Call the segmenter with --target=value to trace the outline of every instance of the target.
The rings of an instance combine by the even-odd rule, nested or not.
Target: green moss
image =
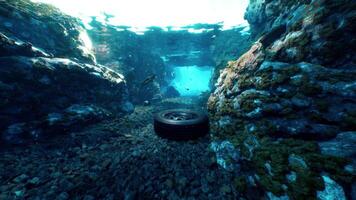
[[[220,109],[220,115],[228,115],[232,117],[235,117],[237,113],[236,112],[233,108],[233,104],[232,106],[231,100],[227,99],[228,100],[225,100]]]
[[[289,139],[285,139],[278,142],[275,142],[266,137],[260,140],[262,146],[256,150],[252,161],[252,165],[260,178],[260,184],[265,190],[270,191],[276,195],[282,195],[284,192],[282,185],[288,185],[288,195],[294,199],[315,199],[316,191],[323,189],[323,182],[320,176],[321,171],[330,173],[332,178],[339,182],[349,182],[353,180],[352,176],[344,171],[343,166],[347,163],[346,159],[322,155],[318,151],[318,145],[313,142],[309,142],[301,140]],[[288,158],[292,153],[301,157],[306,161],[308,168],[306,169],[296,166],[290,166],[288,162]],[[285,176],[291,171],[295,171],[297,174],[297,180],[292,183],[288,183]],[[265,169],[265,162],[269,162],[272,168],[273,177]]]
[[[316,75],[316,79],[322,81],[326,81],[332,84],[334,84],[338,82],[351,82],[355,80],[356,74],[356,73],[352,72],[345,72],[342,71],[338,72],[332,72],[334,73],[327,72],[319,73]]]
[[[247,187],[247,182],[245,178],[246,177],[240,176],[238,178],[237,176],[234,180],[234,184],[237,190],[240,192],[246,191]]]
[[[254,102],[253,100],[244,100],[246,101],[242,101],[241,106],[242,111],[247,113],[253,111],[256,107],[257,109],[257,107]]]
[[[314,99],[315,105],[319,111],[323,112],[327,112],[329,107],[329,102],[324,99]]]
[[[301,71],[300,67],[292,65],[290,66],[282,69],[282,71],[283,73],[288,76],[292,76],[297,74],[301,72]]]
[[[251,77],[248,75],[243,75],[241,76],[240,76],[237,82],[238,85],[240,89],[244,90],[245,89],[252,87],[254,84],[254,82],[253,82]]]
[[[298,92],[299,92],[308,96],[314,96],[321,93],[323,91],[321,86],[320,86],[313,82],[309,80],[309,78],[307,74],[304,74],[303,77],[302,81],[302,85],[299,87]]]
[[[265,175],[260,176],[260,183],[266,191],[269,191],[278,196],[280,196],[284,194],[284,191],[280,182],[276,181],[271,177],[269,175],[263,174]]]
[[[256,73],[256,76],[260,76],[261,77],[261,81],[257,83],[255,83],[256,88],[259,89],[270,89],[275,88],[289,81],[291,76],[295,75],[301,72],[300,67],[291,65],[282,69],[274,70],[271,67],[260,71]]]
[[[331,156],[318,154],[319,153],[314,153],[306,155],[304,157],[310,166],[313,171],[323,172],[324,171],[328,172],[330,174],[331,178],[338,182],[345,183],[352,183],[353,180],[355,180],[355,176],[352,175],[344,170],[344,166],[351,162],[349,161],[351,160],[340,157]]]
[[[317,174],[310,172],[311,171],[301,169],[297,171],[297,178],[295,182],[289,183],[287,184],[288,188],[289,188],[287,192],[288,196],[292,199],[315,199],[317,189],[318,190],[323,190],[324,188],[323,182],[320,176]],[[310,178],[310,177],[314,177],[315,178]]]
[[[344,119],[342,123],[343,126],[347,128],[352,128],[356,127],[356,113],[352,113],[348,112],[347,114],[346,112],[346,117]]]

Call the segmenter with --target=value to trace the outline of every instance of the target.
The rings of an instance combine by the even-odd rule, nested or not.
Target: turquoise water
[[[183,67],[176,67],[173,69],[174,77],[175,77],[171,83],[171,86],[175,87],[179,92],[182,96],[191,96],[198,95],[202,93],[210,90],[209,85],[210,80],[213,73],[213,67],[205,66],[206,67],[190,66],[185,66]]]

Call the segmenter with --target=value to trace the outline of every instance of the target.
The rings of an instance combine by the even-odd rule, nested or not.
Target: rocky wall
[[[56,57],[75,59],[93,64],[95,62],[95,58],[91,48],[90,40],[83,26],[79,20],[70,16],[64,14],[54,7],[47,4],[37,3],[32,2],[29,0],[2,0],[0,3],[0,31],[12,38],[30,43],[39,48]]]
[[[216,152],[219,164],[224,168],[236,174],[236,187],[240,188],[241,196],[248,199],[347,199],[354,198],[356,159],[355,161],[356,113],[356,92],[355,40],[352,36],[354,29],[355,1],[267,1],[251,0],[245,16],[251,25],[253,34],[261,36],[248,52],[235,61],[230,62],[222,72],[216,84],[216,89],[209,98],[208,107],[212,123],[212,134],[213,142],[211,148]]]

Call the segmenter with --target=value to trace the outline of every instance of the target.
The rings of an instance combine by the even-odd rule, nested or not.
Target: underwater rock
[[[274,43],[266,43],[268,55],[281,61],[294,62],[304,61],[316,64],[321,64],[328,67],[340,67],[351,63],[355,63],[355,40],[353,36],[355,28],[354,21],[354,15],[355,1],[351,0],[329,1],[312,1],[308,0],[296,1],[281,1],[277,0],[267,1],[260,0],[256,1],[251,1],[246,11],[245,16],[251,27],[252,36],[257,38],[264,34],[269,35],[282,27],[285,27],[286,32],[281,36],[276,39]],[[265,38],[271,40],[270,36]],[[283,34],[283,31],[278,32]]]
[[[302,157],[297,156],[293,154],[289,155],[288,159],[289,165],[293,166],[297,166],[302,168],[306,168],[304,169],[308,168],[308,167],[306,163],[303,159]]]
[[[289,182],[295,182],[297,178],[297,174],[293,171],[291,172],[289,174],[288,173],[286,177],[288,181]]]
[[[268,192],[267,195],[267,199],[270,200],[289,200],[289,197],[287,195],[281,196],[280,197],[276,196],[271,192]]]
[[[321,151],[323,154],[336,156],[340,157],[344,157],[356,159],[356,132],[342,132],[344,133],[339,133],[336,137],[336,138],[326,141],[320,142],[318,143]]]
[[[131,102],[127,101],[125,102],[124,102],[122,106],[122,110],[127,113],[132,113],[134,110],[134,106]]]
[[[145,106],[149,106],[150,104],[150,102],[146,100],[147,101],[144,101],[143,105]]]
[[[124,76],[111,70],[104,66],[78,63],[68,59],[44,57],[31,57],[34,56],[42,56],[47,54],[37,53],[39,52],[35,47],[31,47],[26,55],[12,51],[4,51],[14,53],[12,56],[0,57],[0,96],[3,100],[0,104],[0,131],[7,130],[6,137],[17,137],[16,135],[20,134],[20,126],[11,126],[15,124],[26,123],[41,119],[51,113],[61,113],[70,106],[76,104],[90,104],[110,110],[116,115],[127,113],[133,111],[133,106],[128,100],[128,95],[126,83]],[[2,48],[11,49],[16,49],[18,44],[5,37],[1,37],[10,41],[9,45],[2,46]],[[80,110],[79,107],[73,107],[72,111],[82,115],[88,114],[90,110]],[[53,115],[52,122],[57,121],[60,117]],[[37,131],[33,133],[37,136]]]
[[[284,136],[299,137],[319,140],[332,138],[341,130],[353,126],[353,122],[346,119],[353,115],[356,110],[356,102],[352,99],[356,98],[355,90],[344,86],[353,85],[356,69],[352,67],[346,70],[331,69],[320,66],[307,63],[292,64],[266,61],[256,65],[256,58],[247,53],[239,59],[238,63],[232,62],[222,73],[216,89],[211,97],[208,104],[212,111],[216,109],[219,112],[230,112],[238,113],[238,116],[246,116],[247,119],[264,118],[268,119],[277,134],[284,133]],[[334,107],[338,102],[348,102],[345,106]],[[234,92],[230,95],[229,88],[233,88]],[[291,88],[281,92],[281,88]],[[334,86],[325,87],[326,83]],[[328,81],[327,76],[333,77]],[[258,79],[258,81],[251,81],[254,79]],[[302,81],[295,81],[300,78]],[[215,109],[213,105],[218,105]],[[251,50],[256,49],[253,46]]]
[[[212,142],[210,146],[210,147],[216,154],[217,159],[217,163],[223,168],[229,171],[232,171],[240,169],[239,168],[239,166],[236,162],[240,160],[240,153],[238,149],[234,149],[236,148],[228,141],[224,141],[220,142]]]
[[[17,56],[36,57],[50,57],[50,55],[41,50],[34,47],[33,47],[31,43],[25,43],[20,41],[16,41],[9,38],[0,32],[0,57],[11,56]]]
[[[346,200],[345,194],[343,188],[333,180],[329,177],[324,175],[322,177],[325,185],[325,189],[322,191],[318,191],[317,194],[317,198],[321,200]]]
[[[18,0],[14,1],[0,1],[0,32],[2,32],[8,36],[20,40],[28,42],[39,48],[56,57],[62,57],[74,59],[92,64],[95,63],[95,58],[92,52],[90,40],[83,26],[79,20],[63,13],[58,9],[47,4],[30,2],[30,0]],[[24,51],[23,46],[21,51]]]
[[[25,123],[16,123],[18,124],[13,124],[8,127],[4,132],[2,135],[2,139],[7,142],[14,144],[19,144],[24,143],[23,136],[25,132]]]
[[[354,141],[350,138],[346,145],[344,138],[351,137],[343,135],[336,137],[342,132],[355,131],[356,101],[355,79],[356,75],[355,54],[355,40],[352,34],[354,14],[352,10],[356,5],[354,1],[347,0],[339,1],[280,1],[274,0],[268,1],[251,1],[245,15],[250,24],[253,37],[258,38],[251,48],[236,61],[230,61],[225,69],[221,71],[215,90],[211,95],[207,105],[211,121],[216,122],[211,125],[213,142],[229,140],[233,146],[241,151],[241,158],[248,157],[248,149],[243,145],[246,138],[252,135],[256,138],[258,145],[254,150],[253,157],[245,162],[235,161],[240,167],[240,174],[256,173],[260,178],[258,182],[265,194],[270,191],[275,197],[282,197],[286,194],[292,199],[316,198],[316,190],[322,190],[320,171],[327,171],[333,178],[345,173],[344,168],[348,161],[338,156],[354,154],[352,150],[347,148]],[[287,175],[294,170],[296,184],[288,182]],[[333,167],[320,166],[321,160],[328,160]],[[224,118],[228,118],[230,123],[217,123]],[[332,145],[340,146],[339,151],[333,149]],[[340,180],[343,184],[349,187],[350,182],[344,182]],[[330,149],[330,154],[322,154]],[[302,151],[295,150],[299,148],[306,148]],[[294,176],[290,176],[289,180],[294,180]],[[318,141],[320,146],[321,152],[317,146]],[[345,147],[345,155],[341,152]],[[314,159],[316,155],[320,160]],[[311,181],[313,186],[308,185]],[[341,161],[346,163],[340,165]]]
[[[80,105],[76,104],[69,107],[60,113],[51,113],[41,119],[38,119],[33,121],[29,121],[25,123],[19,123],[11,125],[2,133],[2,138],[6,143],[11,144],[23,144],[41,140],[48,137],[52,137],[56,135],[62,135],[72,131],[80,130],[82,127],[110,118],[112,114],[106,110],[92,105]]]
[[[356,143],[356,132],[352,131],[354,132],[346,132],[340,133],[334,138],[333,139],[321,142],[318,143],[321,153],[325,155],[329,155],[334,156],[347,158],[351,160],[351,161],[346,167],[345,165],[345,170],[351,172],[351,173],[355,173],[356,169],[356,147],[355,149]]]
[[[247,51],[253,42],[250,36],[249,31],[247,35],[244,31],[244,27],[238,27],[236,28],[222,31],[213,36],[216,36],[212,42],[210,48],[212,52],[211,55],[215,64],[213,76],[211,82],[212,88],[219,78],[220,70],[224,69],[228,62],[235,59],[239,57]]]

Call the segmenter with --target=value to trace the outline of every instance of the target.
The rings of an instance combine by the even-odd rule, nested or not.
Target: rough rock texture
[[[339,185],[334,181],[327,176],[322,176],[323,180],[325,184],[325,189],[322,191],[318,191],[317,194],[318,199],[323,200],[346,200],[345,194],[342,187]]]
[[[100,107],[108,109],[116,114],[133,111],[132,105],[128,101],[128,97],[126,83],[123,76],[115,72],[104,66],[78,63],[68,59],[46,57],[48,54],[32,46],[22,42],[11,39],[0,33],[0,97],[1,101],[0,106],[0,132],[7,130],[4,134],[6,138],[12,138],[5,135],[9,133],[19,134],[19,127],[26,126],[30,124],[44,124],[40,121],[46,121],[46,118],[53,113],[63,113],[65,109],[76,104],[86,105],[93,104]],[[102,109],[96,109],[99,116]]]
[[[236,163],[242,178],[235,187],[261,188],[267,198],[294,199],[316,198],[318,191],[330,190],[322,179],[321,173],[327,173],[334,183],[343,185],[336,188],[345,190],[346,196],[351,197],[351,184],[355,179],[355,170],[346,170],[350,160],[356,158],[349,152],[344,159],[335,154],[323,154],[316,142],[336,142],[338,146],[343,146],[344,139],[334,139],[339,133],[356,130],[356,74],[354,37],[352,37],[355,1],[261,1],[251,1],[245,17],[251,23],[253,35],[262,35],[249,51],[236,61],[230,62],[225,70],[221,73],[214,92],[209,98],[208,107],[212,122],[212,137],[217,141],[230,141],[241,154],[238,160],[230,159],[230,162]],[[240,191],[248,198],[248,189]],[[219,158],[224,157],[217,152]],[[319,194],[333,194],[328,192]]]
[[[24,123],[16,123],[11,125],[4,131],[2,135],[2,139],[7,143],[12,144],[24,144],[34,142],[45,141],[52,137],[70,132],[77,131],[88,125],[107,119],[111,116],[111,113],[104,109],[91,105],[80,105],[76,104],[78,105],[73,105],[62,111],[63,112],[50,113],[45,117],[39,119],[35,121]]]
[[[299,62],[303,61],[317,64],[321,64],[327,67],[341,67],[346,66],[351,63],[355,64],[356,56],[355,54],[356,42],[354,35],[356,28],[355,22],[356,18],[355,8],[356,9],[355,1],[351,0],[293,0],[289,1],[277,0],[251,0],[245,16],[250,24],[253,35],[258,36],[271,30],[269,29],[280,29],[281,26],[286,28],[286,33],[271,45],[268,44],[269,48],[269,56],[276,60],[290,62]]]
[[[78,19],[65,15],[56,8],[46,4],[34,3],[29,0],[2,0],[0,3],[0,30],[6,35],[15,39],[25,41],[32,44],[37,47],[42,49],[56,57],[76,59],[94,64],[95,58],[90,48],[90,41],[85,30]]]
[[[213,87],[219,77],[220,70],[224,69],[227,65],[228,61],[237,59],[249,49],[253,41],[251,39],[249,32],[244,30],[248,27],[239,27],[234,29],[221,31],[217,32],[217,34],[213,36],[213,41],[210,47],[215,65],[213,77],[211,81]]]

